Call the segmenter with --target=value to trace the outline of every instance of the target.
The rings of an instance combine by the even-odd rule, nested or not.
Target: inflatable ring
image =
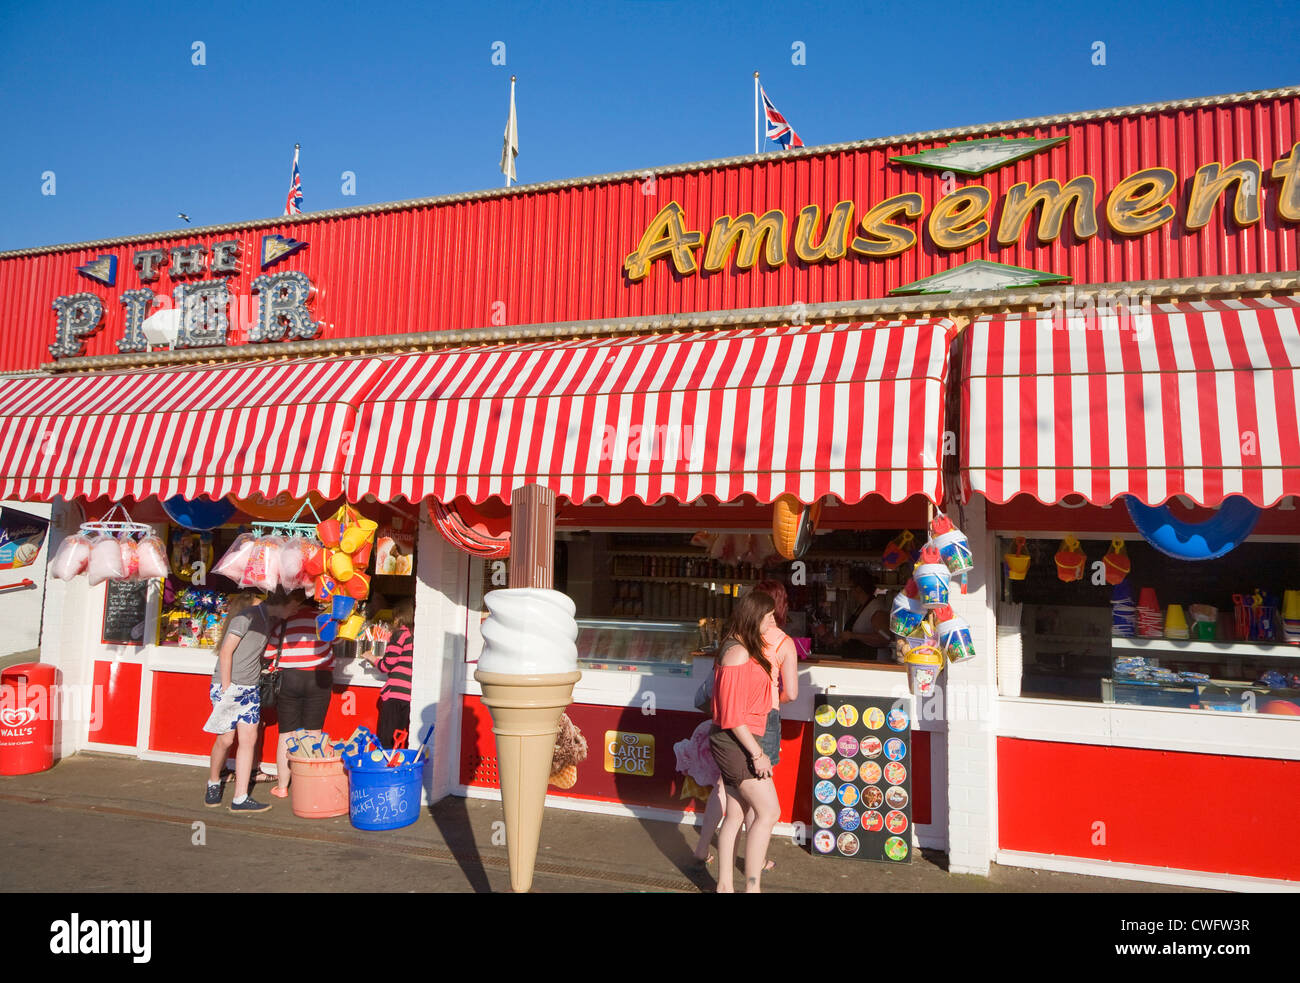
[[[1165,555],[1178,559],[1193,561],[1216,559],[1231,551],[1248,537],[1257,523],[1261,510],[1243,496],[1232,496],[1225,498],[1218,512],[1212,517],[1200,523],[1191,523],[1175,518],[1168,504],[1154,507],[1143,504],[1133,496],[1125,496],[1125,502],[1134,525],[1148,543]]]
[[[224,498],[213,501],[205,497],[187,500],[180,496],[175,496],[164,501],[163,506],[166,513],[177,525],[196,531],[209,531],[225,524],[236,513],[236,507]]]
[[[793,494],[782,494],[773,502],[773,542],[779,554],[786,560],[797,559],[807,551],[812,542],[822,506],[820,499],[806,508]]]
[[[304,500],[294,498],[286,492],[269,498],[257,492],[246,498],[230,498],[231,502],[242,512],[256,519],[277,522],[289,522],[303,505]],[[306,497],[310,502],[313,509],[321,510],[326,500],[316,492],[311,492]]]
[[[463,501],[447,505],[432,499],[429,505],[430,516],[435,526],[446,540],[463,551],[479,557],[506,559],[510,554],[510,511],[508,506],[483,504],[475,507]]]

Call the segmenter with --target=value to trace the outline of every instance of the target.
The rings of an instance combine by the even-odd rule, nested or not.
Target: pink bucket
[[[322,759],[314,759],[290,755],[289,762],[291,775],[290,798],[293,814],[305,818],[326,818],[347,815],[349,811],[349,791],[348,780],[341,756]]]

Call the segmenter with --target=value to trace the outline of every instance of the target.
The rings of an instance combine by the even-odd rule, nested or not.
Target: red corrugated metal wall
[[[342,337],[762,306],[881,297],[898,286],[976,258],[1070,275],[1077,284],[1298,269],[1297,227],[1276,217],[1277,183],[1267,171],[1300,137],[1300,99],[1292,97],[995,133],[988,136],[1070,136],[1066,143],[979,177],[958,178],[957,187],[984,185],[995,197],[988,217],[995,230],[1002,196],[1013,183],[1092,174],[1096,179],[1100,234],[1080,244],[1069,229],[1054,243],[1039,244],[1031,232],[1009,248],[997,245],[993,235],[965,251],[938,251],[924,231],[925,216],[911,225],[920,240],[914,249],[884,261],[850,254],[842,261],[808,265],[793,259],[782,267],[678,276],[663,259],[638,283],[627,282],[621,266],[660,207],[675,199],[684,207],[689,228],[705,233],[718,215],[782,208],[791,239],[800,207],[816,203],[826,212],[839,200],[853,200],[856,220],[872,205],[902,192],[919,191],[927,213],[943,193],[940,173],[887,160],[892,155],[917,152],[948,141],[785,158],[669,176],[539,192],[341,218],[303,220],[274,227],[132,245],[0,259],[0,369],[26,369],[47,361],[54,328],[53,297],[88,290],[105,299],[105,318],[99,331],[86,342],[87,354],[114,354],[123,326],[122,290],[140,286],[131,258],[138,249],[237,238],[243,243],[243,273],[231,279],[231,292],[248,298],[262,236],[276,232],[307,241],[310,247],[272,268],[303,270],[318,288],[313,309],[327,336]],[[1188,233],[1183,223],[1191,177],[1200,164],[1255,158],[1263,167],[1263,219],[1244,230],[1224,221],[1222,204],[1206,228]],[[1153,165],[1169,167],[1178,175],[1177,218],[1155,232],[1130,240],[1105,226],[1104,198],[1123,176]],[[119,257],[118,283],[111,290],[78,275],[74,268],[107,251]],[[245,337],[232,303],[232,343]],[[165,269],[154,289],[173,288]]]

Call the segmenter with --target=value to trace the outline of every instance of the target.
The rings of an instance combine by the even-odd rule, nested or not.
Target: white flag
[[[512,76],[511,84],[509,116],[504,135],[500,169],[506,177],[506,187],[510,185],[511,181],[517,180],[515,160],[519,153],[515,103],[515,80]]]

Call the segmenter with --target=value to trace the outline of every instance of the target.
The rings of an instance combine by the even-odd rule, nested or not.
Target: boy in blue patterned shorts
[[[204,799],[206,807],[220,806],[222,796],[221,773],[236,735],[238,739],[235,774],[235,795],[229,808],[233,812],[260,812],[270,808],[269,804],[259,803],[248,795],[260,719],[259,686],[263,656],[269,640],[281,621],[298,607],[297,599],[278,589],[264,601],[229,617],[221,642],[210,686],[210,698],[215,710],[224,695],[233,705],[234,717],[225,733],[219,733],[214,742],[210,759],[210,774]]]

